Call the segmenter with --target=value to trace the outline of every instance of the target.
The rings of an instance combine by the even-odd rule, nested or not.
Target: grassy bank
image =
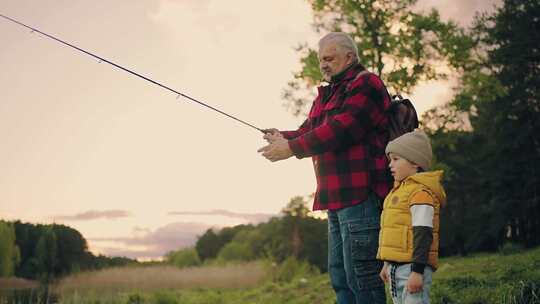
[[[327,274],[317,274],[297,265],[290,265],[285,268],[272,270],[259,264],[234,265],[228,268],[208,267],[181,270],[168,267],[129,268],[111,269],[93,273],[84,273],[64,279],[57,288],[62,303],[137,303],[228,304],[246,303],[267,304],[282,303],[293,304],[334,303],[334,296],[330,286]],[[491,304],[495,303],[512,304],[540,304],[540,248],[510,254],[480,254],[467,257],[442,258],[439,269],[434,276],[434,284],[431,295],[432,303],[439,304]],[[277,277],[269,272],[281,272],[292,267],[297,270],[286,275]]]
[[[498,303],[511,304],[540,303],[540,248],[532,250],[509,254],[482,254],[469,257],[458,257],[443,259],[435,277],[433,290],[431,295],[434,303],[459,303],[484,304]]]

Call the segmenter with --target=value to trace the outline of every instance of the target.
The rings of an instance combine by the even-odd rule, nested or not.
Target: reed
[[[7,290],[28,289],[33,289],[39,287],[39,285],[36,281],[27,280],[19,278],[0,278],[0,290]]]
[[[164,289],[183,289],[204,288],[229,289],[254,287],[265,278],[265,270],[262,264],[254,262],[245,264],[221,266],[210,266],[187,268],[179,268],[172,266],[141,266],[112,268],[90,272],[84,272],[67,277],[58,282],[53,288],[54,293],[61,295],[72,293],[98,292],[118,292],[134,290],[143,291],[150,291]]]

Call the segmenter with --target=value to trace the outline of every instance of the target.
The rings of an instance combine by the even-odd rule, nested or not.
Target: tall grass
[[[217,265],[183,269],[167,266],[129,267],[109,269],[70,276],[59,282],[52,290],[58,295],[60,304],[105,304],[112,303],[139,304],[175,304],[231,304],[246,303],[269,304],[283,303],[292,304],[334,304],[335,296],[329,281],[328,274],[319,274],[302,263],[292,259],[280,265],[257,263],[222,266]],[[540,304],[540,248],[521,251],[515,253],[507,252],[495,254],[477,254],[466,257],[441,258],[439,270],[435,273],[431,294],[431,304]]]
[[[262,263],[254,263],[220,266],[210,266],[191,268],[179,268],[172,266],[148,266],[112,268],[93,272],[84,272],[64,278],[53,288],[53,292],[62,295],[71,293],[100,292],[115,292],[135,290],[142,291],[150,291],[168,289],[204,288],[208,289],[239,288],[248,288],[257,286],[265,276],[265,270]]]
[[[140,283],[131,285],[126,283],[126,277],[131,275],[130,269],[124,269],[116,274],[106,271],[99,271],[100,276],[93,276],[99,283],[95,283],[88,280],[90,274],[70,278],[71,282],[77,281],[77,289],[74,285],[68,287],[67,279],[61,282],[56,289],[60,291],[58,303],[65,304],[168,304],[236,304],[242,303],[275,304],[281,303],[294,304],[328,304],[333,303],[334,296],[328,281],[328,274],[320,275],[318,271],[305,262],[290,258],[285,263],[278,265],[267,262],[261,262],[237,265],[205,266],[200,268],[180,269],[169,267],[146,267],[157,277],[147,277]],[[174,274],[182,274],[183,278],[174,284],[174,276],[163,270],[172,269]],[[146,269],[138,267],[134,273],[143,276],[149,274],[141,272]],[[117,277],[114,281],[111,277]]]
[[[3,290],[8,290],[27,289],[31,289],[36,288],[40,285],[37,282],[23,279],[19,278],[0,278],[0,291]]]

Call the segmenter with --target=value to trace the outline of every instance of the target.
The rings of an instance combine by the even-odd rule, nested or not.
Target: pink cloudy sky
[[[92,252],[143,258],[156,258],[173,249],[193,244],[196,237],[208,228],[262,221],[279,212],[294,195],[308,196],[313,190],[315,181],[310,161],[293,159],[274,164],[269,163],[255,151],[265,143],[257,131],[220,116],[148,83],[65,47],[0,18],[0,218],[43,223],[62,223],[78,229],[87,239]],[[303,41],[315,46],[318,38],[310,26],[312,17],[309,5],[303,1],[200,0],[96,1],[68,0],[31,1],[27,0],[1,0],[0,13],[17,19],[157,80],[261,127],[294,128],[302,121],[284,109],[281,92],[300,65],[294,47]],[[494,1],[443,1],[425,0],[418,3],[419,10],[437,6],[445,20],[451,18],[464,25],[468,24],[477,10],[492,10]],[[452,97],[452,91],[448,82],[421,84],[413,95],[420,112]]]

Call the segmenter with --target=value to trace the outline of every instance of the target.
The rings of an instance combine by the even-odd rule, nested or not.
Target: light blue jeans
[[[388,276],[390,283],[390,293],[394,304],[430,304],[429,295],[429,291],[431,287],[433,269],[429,266],[425,266],[423,277],[423,287],[421,292],[413,293],[409,293],[406,287],[409,276],[411,272],[411,268],[412,264],[393,264],[391,262],[387,268],[388,272]]]
[[[379,275],[382,265],[381,261],[376,260],[380,223],[381,201],[372,193],[367,200],[358,205],[328,212],[328,227],[329,231],[328,242],[328,269],[332,286],[335,291],[338,304],[386,304],[384,284]]]

